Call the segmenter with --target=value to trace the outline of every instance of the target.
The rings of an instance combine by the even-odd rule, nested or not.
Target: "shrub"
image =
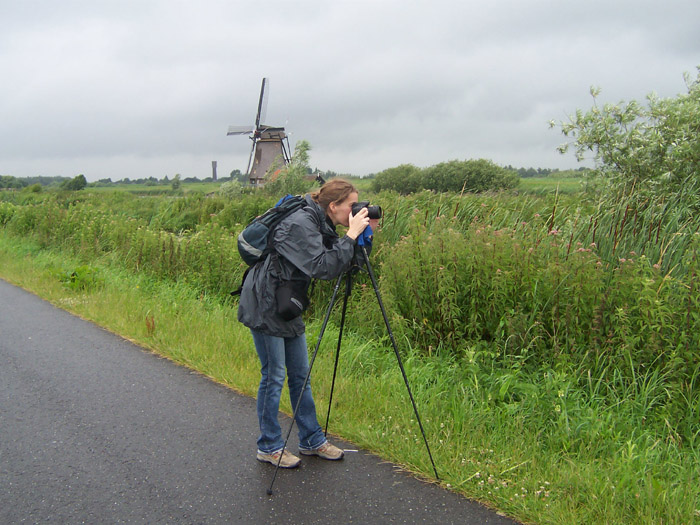
[[[480,159],[478,160],[452,161],[438,164],[425,170],[423,177],[423,188],[440,192],[465,192],[477,193],[514,188],[518,183],[519,179],[516,173],[498,166],[489,160]]]
[[[238,180],[234,180],[223,183],[219,188],[218,193],[223,197],[230,200],[241,197],[244,187]]]
[[[72,191],[76,191],[83,190],[87,185],[86,177],[81,174],[71,179],[63,182],[60,187],[64,190]]]
[[[36,183],[26,187],[21,191],[24,193],[41,193],[43,190],[42,184]]]
[[[504,366],[516,361],[531,367],[549,366],[555,368],[563,361],[573,361],[599,371],[609,367],[633,375],[651,367],[658,368],[679,384],[689,380],[700,359],[700,316],[696,315],[699,234],[694,237],[694,256],[686,261],[686,278],[675,279],[661,272],[658,265],[643,256],[629,255],[613,264],[606,263],[597,256],[595,246],[569,245],[569,239],[558,230],[544,231],[538,224],[522,223],[516,228],[496,228],[476,220],[464,231],[459,231],[455,219],[437,218],[429,231],[422,223],[421,213],[416,211],[410,232],[382,255],[380,286],[400,334],[427,353],[442,347],[459,356],[472,345],[486,344],[498,349],[499,359]],[[376,317],[365,325],[383,327],[381,318]]]
[[[387,190],[394,191],[405,195],[426,189],[437,192],[464,192],[477,193],[507,189],[517,186],[519,179],[515,172],[498,166],[489,160],[479,159],[480,160],[451,161],[438,164],[422,170],[410,164],[406,164],[393,168],[388,169],[378,174],[373,182],[372,188],[376,192]]]
[[[279,197],[288,194],[297,195],[306,193],[313,183],[307,176],[309,172],[309,152],[311,148],[310,144],[306,141],[302,140],[296,144],[294,154],[289,164],[281,168],[279,163],[275,163],[270,167],[266,176],[267,181],[264,187],[264,192],[268,195]]]
[[[582,160],[587,152],[592,151],[596,162],[596,171],[609,182],[611,193],[607,198],[611,204],[634,194],[638,202],[653,201],[673,195],[677,200],[677,204],[697,210],[700,203],[697,190],[700,180],[700,136],[697,131],[697,123],[700,118],[700,66],[697,78],[693,80],[686,74],[688,93],[679,95],[675,98],[662,99],[652,94],[647,97],[647,107],[634,100],[628,103],[597,105],[600,89],[591,88],[594,104],[593,108],[586,113],[578,111],[565,123],[560,124],[563,134],[575,140],[560,147],[562,154],[574,145],[577,157]]]
[[[416,192],[423,189],[422,180],[422,170],[411,164],[402,164],[402,165],[385,170],[376,175],[372,183],[372,191],[377,192],[387,190],[397,192],[404,195]]]
[[[648,96],[646,106],[634,100],[628,103],[597,105],[600,89],[591,89],[594,105],[588,112],[578,111],[560,126],[564,135],[573,140],[559,147],[562,153],[573,147],[581,160],[589,151],[593,151],[596,167],[593,172],[603,183],[598,210],[592,219],[589,239],[598,242],[609,260],[614,260],[617,254],[632,251],[645,254],[659,264],[666,271],[678,272],[684,255],[689,248],[692,235],[700,230],[700,138],[697,124],[700,119],[700,67],[695,81],[686,75],[688,92],[673,98],[662,99],[652,94]]]

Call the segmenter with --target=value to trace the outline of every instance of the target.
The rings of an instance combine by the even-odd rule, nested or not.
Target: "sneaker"
[[[285,449],[268,454],[266,454],[258,450],[256,457],[258,461],[271,463],[276,466],[279,463],[280,468],[293,468],[298,467],[301,461],[302,460]]]
[[[315,455],[328,460],[341,460],[344,456],[344,451],[330,443],[331,442],[326,441],[323,445],[315,449],[300,449],[300,454],[309,456],[310,455]]]

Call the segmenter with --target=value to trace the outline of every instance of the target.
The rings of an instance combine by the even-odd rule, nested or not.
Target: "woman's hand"
[[[349,215],[349,227],[346,235],[354,240],[356,240],[369,224],[370,220],[368,216],[368,209],[365,207],[358,212],[358,214],[353,216],[351,211]]]

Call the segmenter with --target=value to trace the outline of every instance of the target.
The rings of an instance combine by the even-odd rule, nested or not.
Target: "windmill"
[[[255,122],[254,126],[229,126],[227,136],[236,135],[248,135],[253,142],[249,158],[246,174],[253,185],[260,185],[264,184],[265,175],[270,167],[276,160],[281,160],[285,165],[290,162],[289,151],[289,142],[284,127],[269,126],[261,123],[265,118],[267,102],[267,93],[269,89],[269,80],[263,77]]]

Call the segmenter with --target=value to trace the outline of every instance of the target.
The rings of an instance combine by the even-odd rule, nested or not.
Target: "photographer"
[[[309,367],[304,323],[300,314],[288,313],[301,303],[305,306],[307,288],[312,278],[331,280],[348,270],[354,255],[356,241],[369,223],[368,211],[366,207],[353,216],[351,208],[358,200],[358,191],[352,184],[338,178],[325,184],[316,192],[306,195],[306,205],[282,221],[273,233],[273,252],[262,262],[251,268],[243,284],[238,311],[238,320],[250,329],[261,364],[261,379],[257,399],[257,410],[261,434],[257,441],[257,459],[287,468],[299,466],[300,459],[283,448],[281,429],[277,419],[282,388],[287,374],[292,407],[301,399],[296,417],[299,434],[299,450],[302,455],[314,455],[331,460],[341,460],[344,452],[327,441],[317,419],[310,384],[301,392]],[[278,293],[291,286],[293,288],[291,309],[282,303],[289,300]],[[334,229],[339,224],[348,227],[347,233],[341,239]]]

